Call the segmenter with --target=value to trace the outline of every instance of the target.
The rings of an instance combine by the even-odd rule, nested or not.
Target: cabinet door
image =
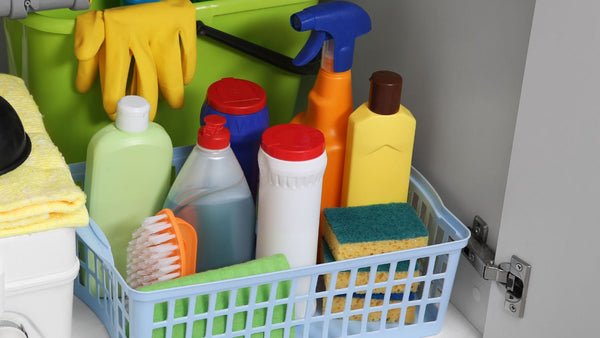
[[[564,1],[560,0],[544,0],[536,3],[514,139],[496,256],[498,262],[510,260],[511,255],[516,254],[532,265],[531,276],[523,319],[516,319],[503,309],[504,296],[499,288],[492,288],[488,309],[484,337],[597,337],[600,296],[597,285],[600,281],[600,251],[597,246],[600,235],[600,222],[598,217],[600,180],[600,3],[596,0]]]

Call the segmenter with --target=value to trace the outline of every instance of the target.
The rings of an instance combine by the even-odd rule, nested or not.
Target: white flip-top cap
[[[142,97],[134,95],[128,95],[120,99],[117,104],[117,110],[115,124],[118,129],[128,132],[142,132],[148,128],[149,120],[150,105],[148,101]]]

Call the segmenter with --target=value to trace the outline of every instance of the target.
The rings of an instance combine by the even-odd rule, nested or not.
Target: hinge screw
[[[520,263],[516,263],[515,266],[516,270],[520,272],[523,270],[523,265]]]
[[[509,310],[512,312],[516,312],[517,310],[517,308],[514,304],[510,304],[509,306]]]

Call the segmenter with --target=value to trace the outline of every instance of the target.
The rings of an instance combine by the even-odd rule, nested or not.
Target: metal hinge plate
[[[472,227],[470,228],[471,234],[467,247],[463,248],[463,253],[479,274],[483,279],[494,281],[505,286],[506,290],[504,307],[513,315],[519,318],[523,317],[526,298],[531,270],[531,265],[514,255],[512,257],[510,262],[502,263],[495,266],[494,259],[495,253],[486,244],[488,232],[488,227],[486,222],[478,216],[475,216]]]

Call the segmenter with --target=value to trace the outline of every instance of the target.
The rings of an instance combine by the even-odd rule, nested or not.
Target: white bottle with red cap
[[[252,196],[242,170],[230,146],[230,132],[224,125],[227,119],[218,115],[207,115],[204,120],[206,124],[198,131],[198,141],[177,176],[169,192],[164,207],[173,210],[174,214],[191,224],[196,230],[198,238],[196,265],[196,272],[208,270],[245,262],[252,259],[254,254],[256,213]]]
[[[316,264],[319,230],[320,207],[323,176],[327,162],[323,133],[313,127],[297,124],[283,124],[268,128],[263,134],[258,159],[260,177],[259,181],[256,256],[258,258],[280,253],[285,254],[289,262],[291,268],[308,266]],[[298,283],[295,295],[307,295],[310,285],[310,278],[302,278]],[[306,313],[306,302],[296,302],[296,318],[303,318]]]

